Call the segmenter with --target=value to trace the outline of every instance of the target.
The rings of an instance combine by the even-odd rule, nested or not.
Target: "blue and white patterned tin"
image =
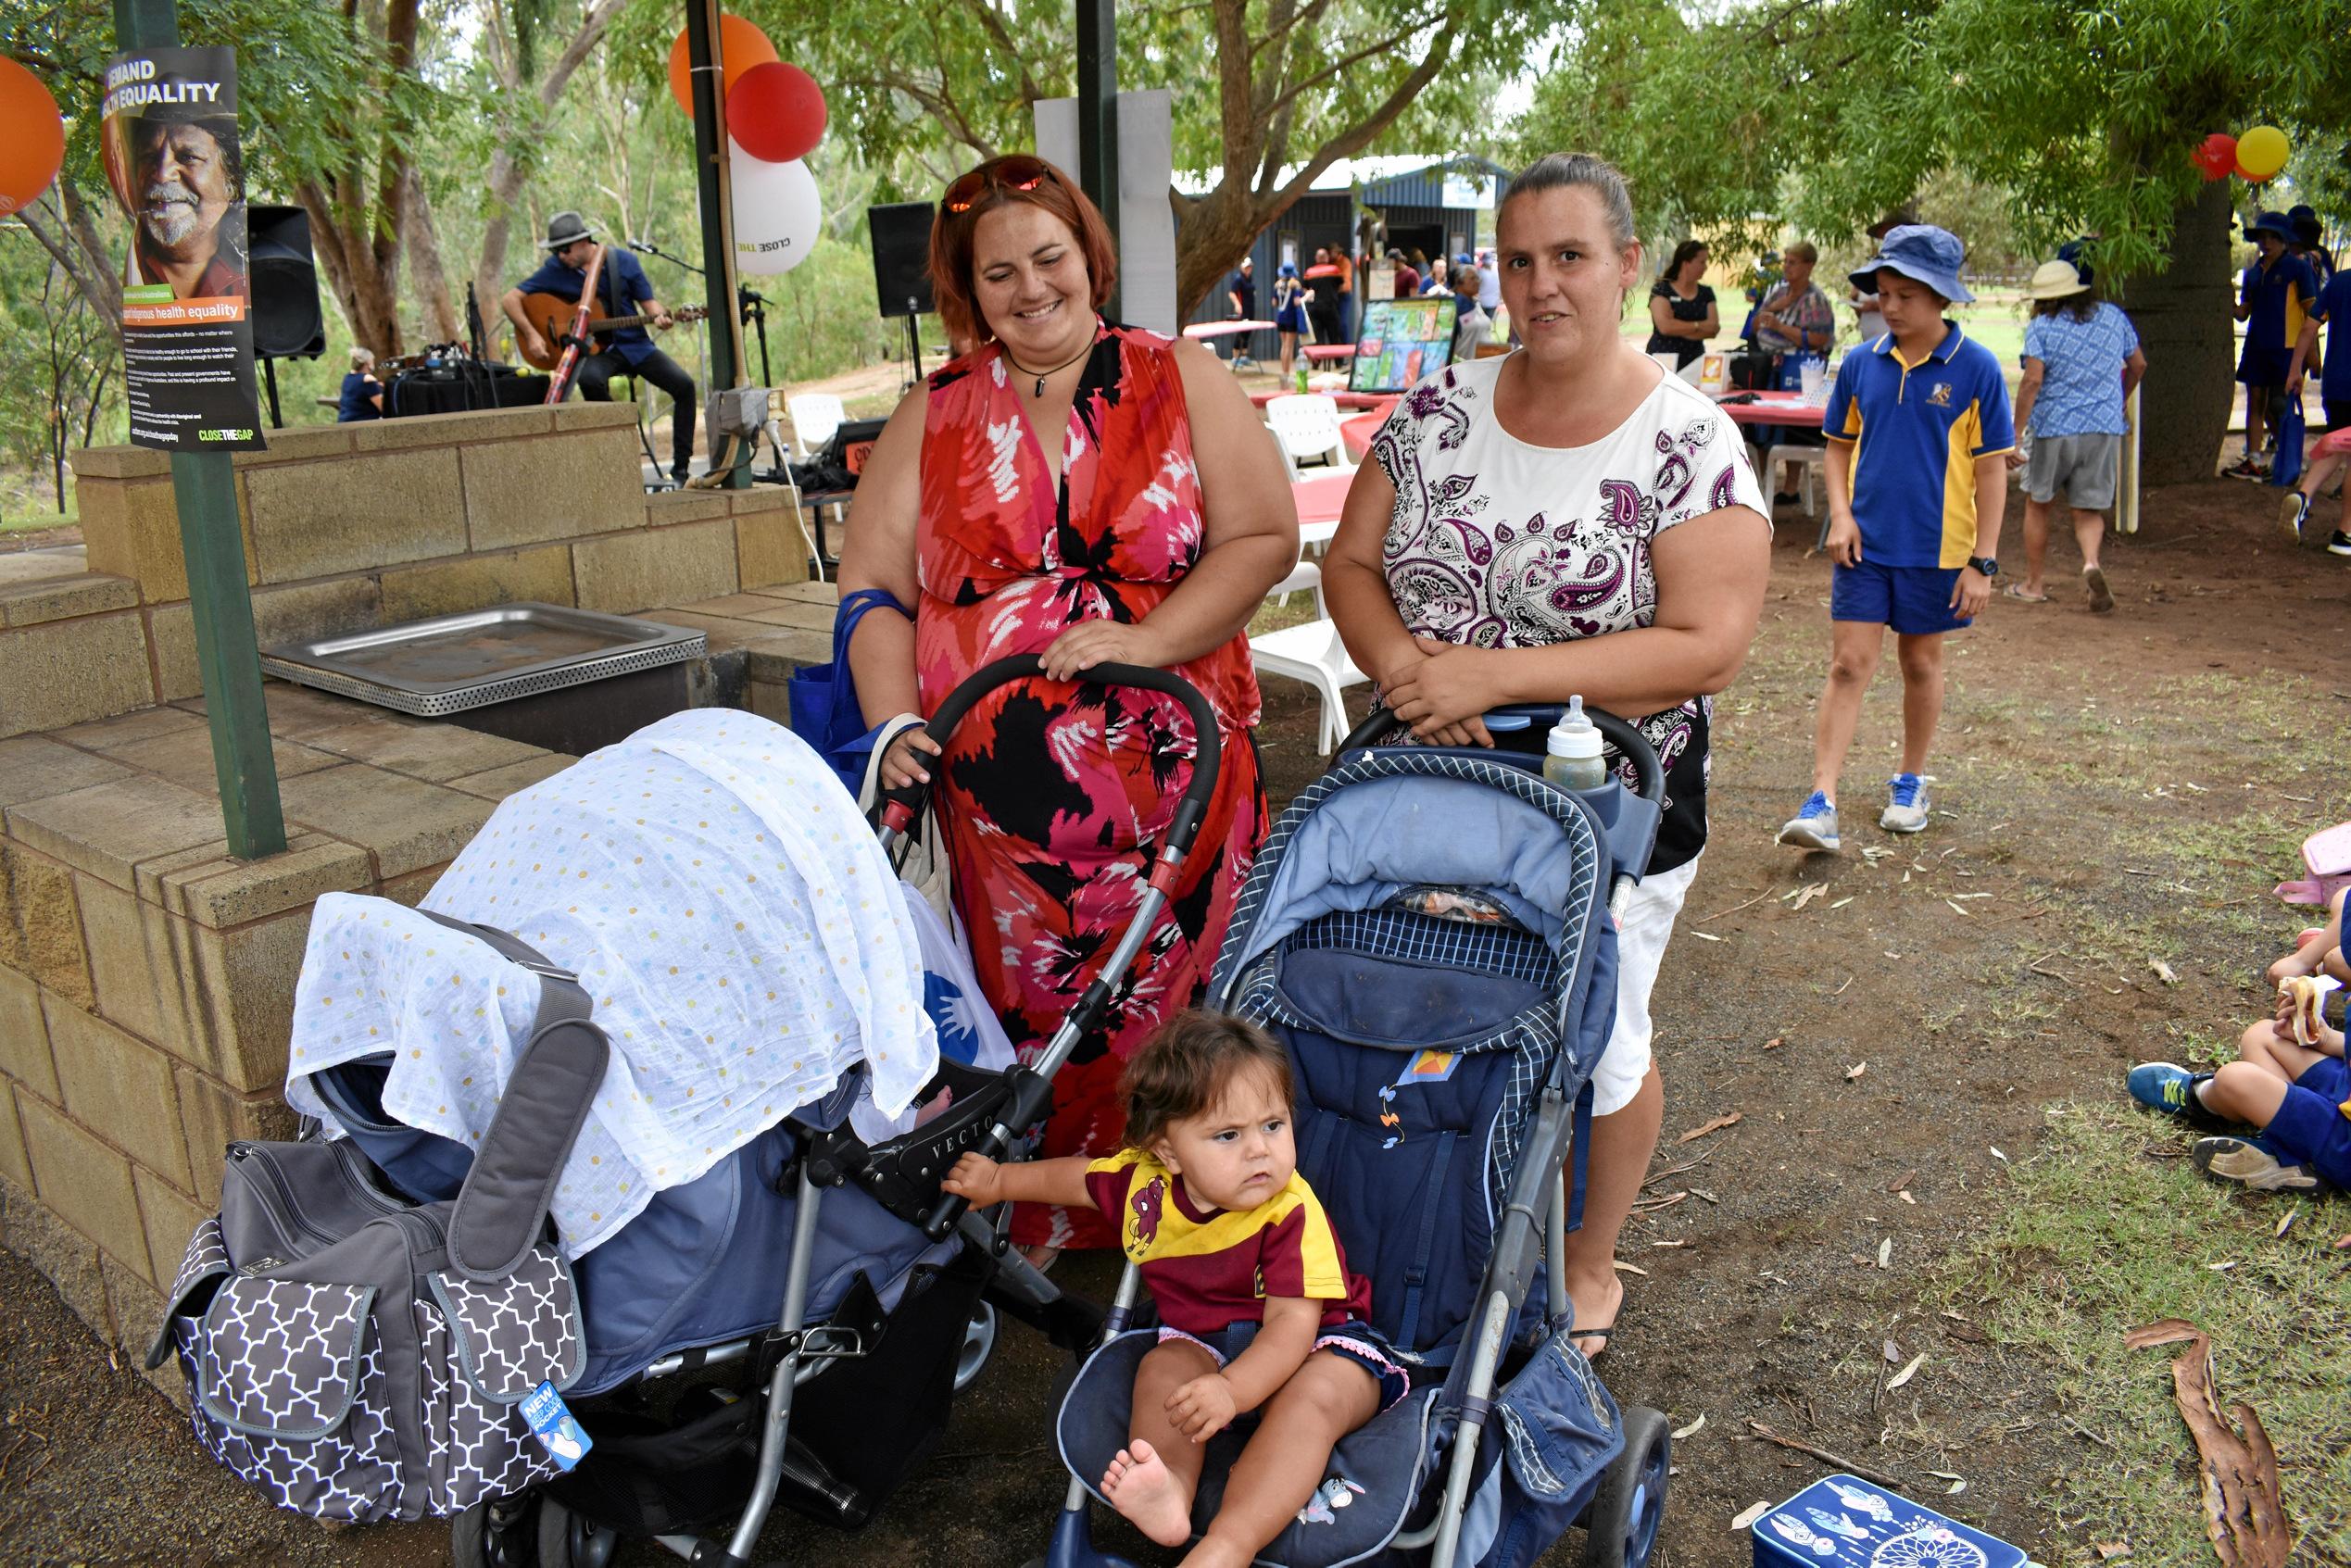
[[[1846,1474],[1824,1479],[1754,1521],[1754,1568],[2024,1568],[2026,1552],[1950,1519],[1934,1511]]]

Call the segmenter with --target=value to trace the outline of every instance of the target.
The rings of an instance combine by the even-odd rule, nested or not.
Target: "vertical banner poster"
[[[234,50],[225,47],[170,47],[116,56],[107,70],[101,142],[109,182],[133,230],[123,289],[123,333],[130,434],[133,445],[166,450],[193,452],[263,448],[252,334],[243,159],[238,132]]]

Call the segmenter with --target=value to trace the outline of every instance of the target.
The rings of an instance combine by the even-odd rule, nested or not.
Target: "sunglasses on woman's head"
[[[999,159],[969,171],[949,186],[942,202],[946,211],[959,214],[970,211],[991,186],[1025,193],[1034,192],[1049,179],[1050,168],[1043,161],[1027,156],[1014,156]]]

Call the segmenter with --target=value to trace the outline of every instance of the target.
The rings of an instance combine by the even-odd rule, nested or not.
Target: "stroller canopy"
[[[673,716],[507,799],[434,886],[424,907],[512,933],[579,977],[612,1045],[609,1072],[559,1181],[551,1212],[572,1256],[585,1255],[639,1214],[656,1192],[689,1182],[801,1106],[823,1098],[861,1063],[866,1085],[852,1114],[867,1136],[884,1135],[935,1072],[938,1053],[916,936],[888,859],[822,759],[788,730],[737,709],[700,709]],[[296,1110],[335,1123],[308,1075],[346,1061],[389,1056],[383,1107],[400,1122],[474,1148],[487,1128],[538,1006],[538,977],[476,942],[386,899],[335,894],[319,900],[296,990],[287,1098]]]

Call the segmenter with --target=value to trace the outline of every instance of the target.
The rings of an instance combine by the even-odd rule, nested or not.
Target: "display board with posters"
[[[108,180],[133,229],[123,288],[123,333],[130,438],[134,445],[177,452],[258,449],[264,445],[254,363],[243,157],[238,130],[234,50],[223,47],[139,50],[116,56],[107,70],[101,140]]]
[[[1445,367],[1451,359],[1456,323],[1456,302],[1451,295],[1367,303],[1350,382],[1350,391],[1361,393],[1401,393],[1428,372]]]

